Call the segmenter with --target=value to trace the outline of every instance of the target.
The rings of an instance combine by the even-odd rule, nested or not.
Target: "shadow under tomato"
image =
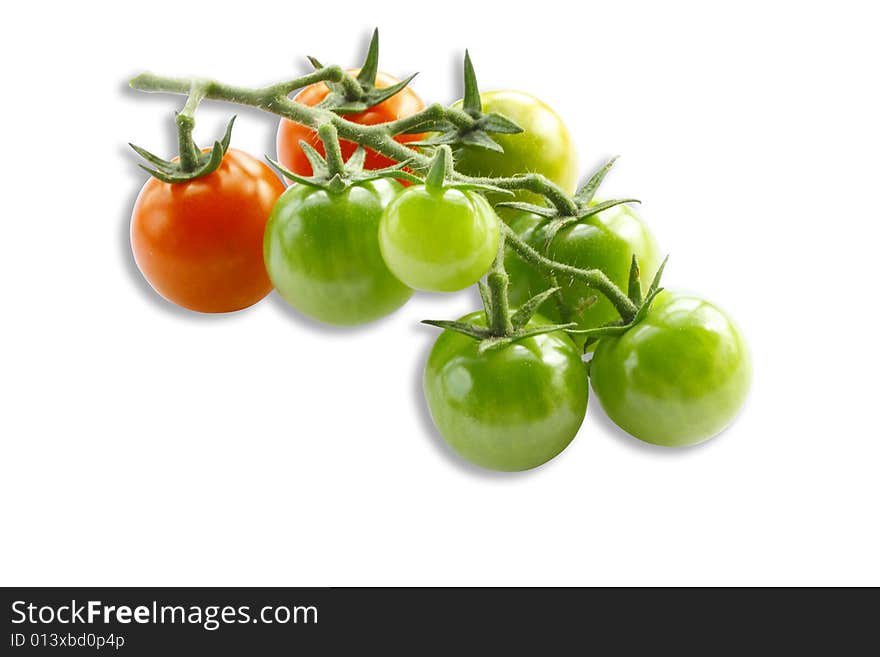
[[[380,330],[406,308],[406,303],[388,315],[366,323],[354,325],[334,325],[319,321],[301,313],[285,301],[274,288],[265,301],[276,308],[289,320],[306,330],[323,334],[348,335],[364,335],[374,331]]]

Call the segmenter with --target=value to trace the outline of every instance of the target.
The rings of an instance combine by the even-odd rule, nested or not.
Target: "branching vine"
[[[404,165],[413,172],[405,177],[424,181],[436,158],[435,153],[448,150],[448,146],[467,145],[501,151],[491,134],[521,132],[518,126],[502,115],[483,112],[473,67],[468,53],[464,63],[465,97],[461,107],[447,107],[435,102],[416,114],[385,123],[366,125],[349,120],[346,115],[373,106],[401,90],[413,76],[392,87],[381,89],[374,86],[378,54],[378,36],[375,32],[367,57],[356,78],[336,65],[325,66],[311,57],[315,70],[305,75],[263,87],[252,88],[230,85],[213,79],[168,77],[145,72],[130,80],[130,87],[145,92],[177,94],[188,96],[183,108],[176,116],[180,161],[167,161],[135,145],[131,146],[155,168],[143,167],[152,175],[168,183],[182,182],[206,175],[218,167],[229,144],[231,121],[223,138],[203,152],[192,141],[195,111],[202,100],[222,101],[256,108],[317,130],[326,145],[329,139],[337,145],[326,148],[330,176],[344,172],[337,139],[343,139],[382,154],[399,164],[389,172],[404,173],[398,169]],[[572,330],[574,322],[531,330],[524,327],[541,303],[558,291],[557,276],[582,281],[610,300],[621,317],[612,328],[631,324],[645,309],[658,288],[643,301],[637,284],[624,292],[599,269],[581,269],[555,261],[531,247],[502,221],[499,254],[481,289],[489,327],[484,328],[443,321],[428,322],[467,334],[482,341],[487,349],[530,335],[551,330]],[[572,196],[541,174],[531,173],[510,177],[469,177],[449,167],[446,176],[450,181],[473,187],[513,191],[524,190],[542,196],[550,205],[545,206],[499,201],[495,205],[534,212],[554,221],[554,231],[617,204],[636,201],[632,198],[593,204],[593,194],[613,161],[601,168],[578,193]],[[508,307],[507,278],[503,263],[505,248],[510,249],[545,276],[551,287],[512,313]],[[296,102],[289,96],[298,90],[321,81],[332,89],[327,98],[315,107]],[[393,138],[404,133],[431,133],[429,138],[403,145]],[[293,173],[284,172],[290,178],[299,180]],[[634,262],[636,281],[639,268]]]

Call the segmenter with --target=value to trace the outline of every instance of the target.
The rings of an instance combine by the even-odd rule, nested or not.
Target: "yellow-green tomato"
[[[604,409],[613,422],[635,437],[653,444],[679,447],[697,444],[715,436],[731,422],[744,402],[750,385],[751,371],[750,358],[745,340],[730,318],[717,307],[701,298],[687,294],[663,291],[656,298],[645,319],[620,336],[603,338],[599,341],[590,368],[592,386]]]
[[[586,368],[574,343],[561,331],[522,339],[499,349],[480,352],[478,340],[447,329],[438,338],[429,356],[424,376],[424,392],[433,419],[445,441],[463,458],[485,468],[503,471],[518,471],[537,467],[559,454],[574,438],[583,421],[587,406],[588,384]],[[477,312],[464,317],[460,320],[485,326],[485,313]],[[551,322],[536,315],[527,326],[547,325]]]
[[[617,205],[563,229],[554,236],[546,252],[551,259],[582,269],[601,269],[620,289],[627,290],[633,254],[637,257],[640,266],[642,292],[646,292],[661,262],[659,248],[651,232],[634,211],[626,205]],[[540,312],[555,322],[574,321],[580,330],[598,327],[618,319],[619,315],[609,300],[582,282],[560,276],[558,282],[564,302],[573,314],[563,320],[556,298],[552,297],[541,306]],[[543,276],[509,249],[504,262],[510,278],[509,298],[513,305],[520,305],[533,296],[547,289],[550,285]],[[547,243],[549,220],[530,213],[519,213],[508,222],[511,228],[531,246],[543,254]],[[574,335],[575,344],[583,345],[584,339]]]
[[[498,113],[515,122],[524,131],[514,134],[493,133],[489,135],[504,149],[502,153],[474,146],[466,146],[456,151],[456,170],[472,176],[507,177],[522,173],[535,172],[544,175],[568,193],[575,192],[578,175],[577,154],[569,131],[557,113],[538,98],[524,92],[504,90],[480,93],[483,113]],[[525,191],[517,193],[517,200],[544,204],[542,197]],[[462,101],[458,101],[455,106],[461,107]]]
[[[415,185],[402,190],[385,209],[379,225],[379,243],[382,255],[390,271],[409,287],[424,291],[449,292],[460,290],[476,283],[487,271],[497,252],[499,237],[499,219],[485,198],[477,192],[460,190],[453,187]]]
[[[382,258],[378,243],[378,226],[384,207],[402,186],[394,180],[381,179],[352,186],[338,193],[301,184],[292,184],[275,204],[267,223],[264,238],[264,258],[269,277],[283,299],[303,314],[326,323],[337,325],[354,325],[372,321],[389,314],[404,304],[413,292],[391,273]]]

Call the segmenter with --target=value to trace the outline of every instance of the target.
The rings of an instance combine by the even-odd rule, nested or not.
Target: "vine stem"
[[[178,151],[180,156],[181,168],[184,172],[191,172],[195,170],[199,161],[199,152],[192,138],[192,134],[195,124],[194,114],[198,106],[205,95],[205,85],[195,80],[191,85],[186,103],[175,119],[178,132]]]
[[[616,309],[625,323],[629,323],[635,318],[638,308],[626,295],[623,291],[612,282],[605,273],[597,269],[584,270],[546,258],[520,238],[511,228],[502,222],[501,226],[502,232],[505,236],[507,245],[528,263],[537,269],[547,274],[554,274],[567,276],[582,281],[606,296]]]
[[[458,124],[474,120],[460,109],[434,104],[414,115],[388,123],[369,125],[357,124],[331,111],[298,103],[287,97],[295,90],[320,81],[340,82],[345,75],[340,66],[327,66],[299,78],[260,88],[251,88],[228,85],[214,80],[165,77],[149,73],[140,74],[130,81],[131,88],[147,92],[160,93],[190,94],[197,85],[203,99],[224,101],[258,108],[317,130],[325,123],[334,124],[340,138],[363,145],[398,162],[406,162],[411,169],[426,171],[431,163],[431,158],[396,141],[393,136],[439,120],[445,120]],[[563,190],[539,173],[505,178],[474,178],[455,172],[449,178],[458,182],[493,185],[505,189],[530,191],[544,196],[563,213],[572,214],[577,208]]]
[[[365,146],[415,170],[428,172],[433,158],[394,140],[394,135],[445,121],[458,125],[473,123],[473,118],[462,110],[434,104],[414,115],[382,124],[364,125],[355,123],[329,110],[294,102],[289,96],[295,90],[319,82],[341,82],[345,75],[340,66],[326,66],[301,77],[260,88],[239,87],[203,78],[175,78],[146,73],[137,76],[130,81],[130,86],[141,91],[184,94],[189,96],[178,122],[182,157],[198,156],[194,146],[184,147],[184,141],[192,145],[191,134],[194,123],[192,114],[202,99],[218,100],[254,107],[301,124],[318,131],[323,127],[326,136],[331,125],[340,138]],[[584,282],[608,298],[625,322],[631,322],[639,309],[600,269],[585,270],[551,260],[533,249],[500,220],[499,254],[487,279],[491,302],[491,330],[497,335],[508,335],[512,329],[509,314],[507,291],[509,281],[503,265],[503,251],[505,244],[527,262],[552,279],[554,275],[567,276]],[[471,177],[452,170],[449,176],[450,181],[478,185],[488,185],[507,190],[526,190],[543,196],[558,209],[563,216],[575,216],[578,205],[564,191],[541,174],[533,173],[505,178]],[[334,162],[330,166],[339,166],[334,153],[328,153]]]
[[[324,146],[326,162],[328,167],[330,177],[344,174],[344,161],[340,145],[336,128],[331,124],[323,124],[318,131],[318,135]]]
[[[512,334],[513,328],[509,311],[509,299],[508,294],[509,278],[504,265],[505,243],[506,232],[501,229],[499,237],[498,251],[494,262],[486,280],[489,292],[491,316],[487,318],[489,327],[494,336],[508,336]],[[498,223],[504,224],[499,218]]]

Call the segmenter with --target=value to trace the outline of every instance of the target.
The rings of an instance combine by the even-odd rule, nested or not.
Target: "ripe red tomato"
[[[279,162],[295,173],[305,176],[312,175],[312,169],[299,144],[299,140],[304,140],[324,155],[323,146],[316,132],[310,128],[283,118],[278,127],[276,147]],[[372,125],[391,121],[418,113],[425,108],[425,104],[408,86],[395,95],[363,112],[344,116],[348,120],[365,125]],[[305,87],[294,97],[294,101],[310,106],[316,105],[328,95],[330,89],[322,82]],[[379,169],[394,165],[395,161],[366,148],[365,169]],[[376,78],[375,86],[382,89],[400,81],[392,75],[379,71]],[[424,138],[424,133],[396,135],[395,140],[401,143],[416,141]],[[348,159],[356,148],[356,144],[341,139],[341,148],[344,159]],[[347,71],[352,75],[357,76],[358,68]]]
[[[160,295],[178,305],[196,311],[213,313],[239,310],[256,303],[273,289],[263,261],[263,238],[266,221],[275,202],[284,190],[284,185],[270,168],[249,154],[229,148],[218,168],[210,174],[187,182],[170,184],[151,177],[141,190],[133,210],[131,226],[131,244],[136,263],[147,280]]]

